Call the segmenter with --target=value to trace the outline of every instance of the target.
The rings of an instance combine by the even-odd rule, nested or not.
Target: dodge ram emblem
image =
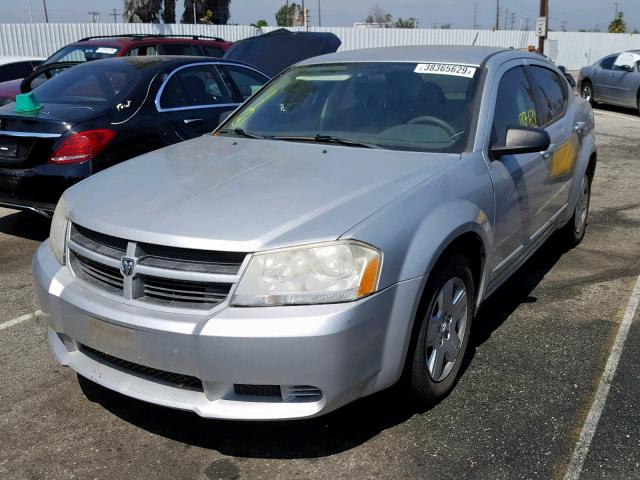
[[[120,271],[124,277],[129,278],[133,276],[135,268],[137,261],[137,259],[133,257],[122,257],[121,262]]]

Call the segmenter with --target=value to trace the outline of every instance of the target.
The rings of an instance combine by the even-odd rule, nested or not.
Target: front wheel
[[[581,94],[582,98],[586,99],[592,106],[594,106],[596,102],[594,100],[593,91],[593,87],[590,81],[584,81],[582,85],[581,92]]]
[[[568,248],[572,248],[578,245],[582,240],[585,234],[590,203],[591,187],[591,179],[587,173],[583,177],[578,197],[571,220],[563,227],[560,232]]]
[[[434,405],[444,398],[452,389],[458,378],[468,346],[474,309],[475,290],[469,262],[464,256],[453,254],[445,259],[434,272],[425,292],[416,320],[420,325],[413,352],[411,375],[411,389],[416,398],[427,405]]]

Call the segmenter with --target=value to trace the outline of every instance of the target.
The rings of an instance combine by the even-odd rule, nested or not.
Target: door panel
[[[610,97],[610,83],[612,79],[613,67],[617,55],[613,55],[604,58],[595,66],[591,78],[594,90],[594,95],[597,100],[608,100]]]
[[[539,152],[519,155],[508,155],[488,162],[494,188],[495,204],[495,232],[494,271],[499,270],[516,256],[536,230],[535,219],[544,206],[546,190],[545,182],[549,171]],[[522,126],[537,127],[538,122],[533,90],[525,72],[524,66],[517,66],[505,72],[499,84],[494,114],[491,144],[504,145],[508,128]]]
[[[553,147],[549,149],[549,155],[543,158],[547,173],[543,190],[544,197],[541,203],[541,209],[533,220],[536,229],[540,228],[553,218],[568,201],[579,145],[579,139],[570,120],[574,117],[573,104],[569,105],[568,89],[564,80],[557,72],[542,65],[531,65],[528,70],[532,78],[532,83],[535,87],[536,99],[536,106],[541,125],[549,134]]]
[[[200,64],[179,69],[173,72],[164,85],[160,99],[160,112],[170,120],[177,136],[184,140],[196,137],[211,132],[219,123],[221,115],[225,112],[235,109],[238,103],[232,99],[230,93],[222,80],[213,64]]]

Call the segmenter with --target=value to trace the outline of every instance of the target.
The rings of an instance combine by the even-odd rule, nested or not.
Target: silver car
[[[624,107],[632,108],[640,113],[640,49],[607,56],[590,66],[582,68],[579,75],[579,87],[582,97],[590,101],[592,105],[602,103]]]
[[[305,418],[320,415],[406,379],[409,390],[426,405],[438,402],[454,387],[468,346],[474,313],[556,230],[559,240],[572,247],[583,239],[596,160],[592,111],[588,102],[572,94],[561,72],[538,55],[494,48],[421,46],[350,51],[309,59],[282,73],[245,103],[212,134],[158,150],[99,173],[66,191],[56,209],[49,238],[34,257],[33,272],[42,309],[48,319],[48,342],[55,358],[88,379],[132,397],[214,418],[252,420]]]

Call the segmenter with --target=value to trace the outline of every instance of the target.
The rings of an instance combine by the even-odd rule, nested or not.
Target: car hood
[[[405,192],[459,159],[459,155],[418,153],[266,140],[205,136],[149,153],[99,173],[69,189],[64,195],[67,212],[72,221],[99,232],[126,239],[177,247],[248,252],[287,245],[335,239],[356,224]]]

